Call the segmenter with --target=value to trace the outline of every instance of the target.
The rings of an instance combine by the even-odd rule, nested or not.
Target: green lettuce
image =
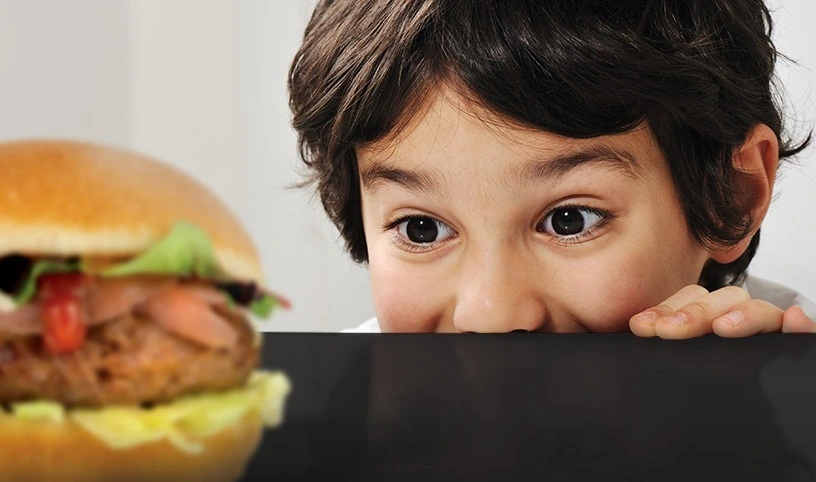
[[[256,316],[262,318],[267,318],[277,306],[281,304],[277,298],[271,295],[264,293],[261,297],[252,301],[248,306],[248,310]]]
[[[187,222],[181,222],[174,225],[170,233],[144,253],[128,262],[102,270],[99,275],[109,277],[127,276],[137,274],[144,274],[190,276],[205,279],[211,279],[223,275],[219,268],[211,242],[206,233],[199,228]]]

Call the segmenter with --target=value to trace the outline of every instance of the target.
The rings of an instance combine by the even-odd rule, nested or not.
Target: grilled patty
[[[54,355],[45,351],[40,337],[29,337],[0,341],[0,403],[39,399],[56,400],[68,406],[98,406],[114,404],[149,404],[172,400],[182,395],[209,390],[224,390],[243,384],[259,362],[259,348],[255,345],[253,332],[242,314],[224,309],[221,313],[239,333],[239,341],[233,349],[210,349],[169,332],[147,319],[130,315],[90,328],[86,340],[80,349],[68,355]]]

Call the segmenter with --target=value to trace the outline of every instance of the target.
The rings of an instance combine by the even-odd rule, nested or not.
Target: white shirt
[[[761,299],[773,304],[783,310],[785,310],[794,305],[799,305],[807,316],[812,320],[816,321],[816,303],[797,291],[779,284],[766,280],[752,276],[748,276],[742,287],[750,294],[752,299]],[[353,328],[342,330],[342,333],[381,333],[376,316],[367,320],[358,326]]]

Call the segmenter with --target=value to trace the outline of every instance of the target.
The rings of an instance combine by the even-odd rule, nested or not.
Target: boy
[[[318,3],[290,72],[290,99],[302,157],[310,169],[327,213],[339,229],[354,260],[368,263],[377,318],[364,323],[357,331],[418,332],[631,331],[640,336],[686,338],[712,333],[733,338],[769,331],[816,332],[814,304],[793,291],[744,275],[759,243],[760,226],[771,200],[778,163],[802,150],[811,138],[798,142],[786,138],[771,87],[777,53],[771,40],[771,15],[762,0],[562,1],[520,0],[337,0]]]

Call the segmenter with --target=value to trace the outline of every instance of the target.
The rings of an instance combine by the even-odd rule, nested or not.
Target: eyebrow
[[[562,155],[549,159],[529,162],[514,174],[520,183],[531,183],[556,180],[582,167],[597,166],[617,171],[626,176],[635,179],[642,175],[642,168],[635,157],[626,150],[614,149],[608,146],[595,146],[576,152]],[[406,189],[428,193],[440,193],[441,183],[439,177],[434,172],[405,170],[386,163],[376,161],[360,173],[363,186],[370,190],[374,190],[381,184],[395,184]]]
[[[391,183],[402,187],[408,190],[424,192],[428,194],[439,193],[441,184],[439,177],[433,173],[424,171],[412,171],[399,168],[380,162],[374,162],[371,166],[361,172],[362,185],[369,190],[374,191],[379,185]]]
[[[634,155],[627,151],[612,148],[608,146],[593,146],[578,152],[563,155],[550,159],[532,162],[521,169],[517,174],[518,180],[522,182],[534,182],[544,180],[556,180],[580,168],[591,166],[614,170],[634,180],[642,175],[642,168]]]

